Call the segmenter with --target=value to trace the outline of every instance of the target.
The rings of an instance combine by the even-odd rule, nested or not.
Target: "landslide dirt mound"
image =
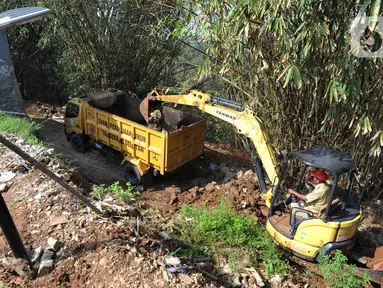
[[[181,208],[183,204],[204,205],[211,208],[216,208],[221,200],[225,200],[238,210],[247,210],[255,212],[256,217],[262,215],[261,208],[265,207],[264,201],[261,197],[261,192],[254,174],[250,169],[245,174],[242,170],[230,172],[229,178],[225,178],[226,174],[221,171],[229,169],[226,166],[218,168],[205,178],[199,177],[194,178],[190,182],[193,187],[189,189],[185,190],[174,185],[161,190],[150,189],[144,192],[143,196],[147,204],[162,210],[169,211],[175,211]]]

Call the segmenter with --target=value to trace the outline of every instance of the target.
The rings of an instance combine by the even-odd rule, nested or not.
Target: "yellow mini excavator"
[[[360,199],[352,194],[355,176],[355,165],[352,159],[344,153],[329,147],[318,146],[299,152],[281,153],[284,155],[277,155],[270,143],[262,121],[257,117],[252,109],[234,102],[219,98],[197,90],[184,91],[171,88],[152,90],[141,104],[140,110],[147,122],[149,118],[149,111],[153,101],[167,102],[191,106],[234,125],[239,133],[244,135],[250,139],[255,153],[253,158],[254,166],[261,190],[265,193],[266,205],[270,208],[266,228],[270,234],[280,246],[288,250],[293,254],[310,261],[318,261],[322,254],[320,250],[326,254],[333,253],[337,249],[345,251],[349,250],[353,247],[358,224],[361,218]],[[321,169],[331,176],[333,182],[329,184],[331,193],[328,201],[317,214],[303,208],[293,209],[293,215],[285,206],[288,188],[294,187],[301,194],[309,193],[309,189],[305,185],[304,176],[307,170]],[[300,167],[301,171],[298,175],[290,175],[291,167]],[[271,187],[267,190],[264,178],[264,170],[270,181]],[[301,217],[303,213],[305,217]]]

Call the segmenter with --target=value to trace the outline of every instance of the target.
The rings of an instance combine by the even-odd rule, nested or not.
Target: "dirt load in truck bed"
[[[91,106],[127,119],[148,127],[155,130],[160,131],[164,129],[169,132],[175,131],[183,126],[188,126],[198,122],[203,119],[198,116],[183,112],[169,107],[163,106],[151,112],[151,116],[147,124],[139,109],[139,107],[143,100],[126,95],[123,91],[108,91],[106,92],[96,92],[87,95],[86,99]]]

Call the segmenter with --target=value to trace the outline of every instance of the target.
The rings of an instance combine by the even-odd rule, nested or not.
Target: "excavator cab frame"
[[[310,261],[318,261],[322,255],[332,253],[337,249],[347,252],[353,247],[355,240],[355,234],[362,215],[360,207],[360,198],[353,195],[352,190],[355,178],[355,165],[352,159],[342,152],[329,147],[318,146],[299,152],[290,152],[281,163],[280,167],[279,180],[274,189],[266,227],[270,234],[279,245],[300,257]],[[331,193],[327,202],[317,214],[303,208],[295,208],[287,212],[282,200],[283,195],[287,194],[286,180],[287,176],[287,166],[295,160],[301,164],[301,172],[295,189],[301,192],[307,167],[324,170],[333,177],[329,184]],[[340,187],[339,183],[341,178],[344,188]],[[320,249],[324,253],[319,253]]]

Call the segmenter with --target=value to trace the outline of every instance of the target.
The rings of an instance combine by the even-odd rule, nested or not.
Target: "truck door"
[[[71,135],[74,132],[80,134],[82,134],[80,106],[78,103],[70,102],[69,102],[66,109],[65,116],[65,131],[67,135]]]

